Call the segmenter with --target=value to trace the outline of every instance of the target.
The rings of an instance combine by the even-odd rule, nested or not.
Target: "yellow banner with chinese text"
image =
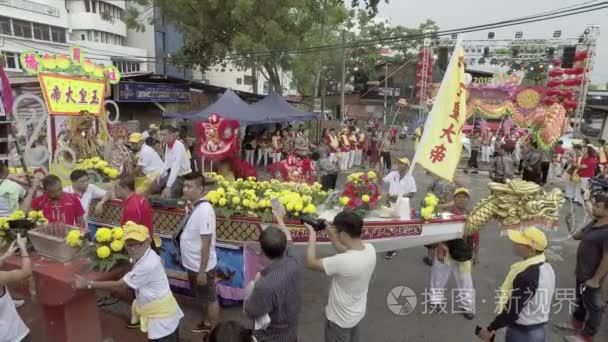
[[[106,81],[86,78],[77,76],[69,76],[51,73],[39,73],[38,77],[45,100],[49,115],[80,115],[84,112],[97,116],[102,112],[106,88]]]
[[[436,175],[448,181],[453,181],[455,171],[460,159],[462,149],[461,132],[466,119],[466,95],[464,61],[464,51],[460,45],[454,51],[433,105],[432,109],[427,118],[422,136],[414,157],[415,162]]]

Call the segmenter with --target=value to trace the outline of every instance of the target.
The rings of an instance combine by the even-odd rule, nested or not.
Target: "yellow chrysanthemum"
[[[422,208],[421,209],[421,215],[424,220],[428,220],[432,218],[434,212],[434,208],[432,207],[424,207]]]
[[[361,199],[364,203],[368,203],[370,200],[370,199],[369,195],[366,195],[366,194],[362,196],[361,195]]]
[[[80,231],[77,229],[71,229],[66,236],[65,240],[67,245],[73,247],[80,247],[82,244],[82,239]]]
[[[96,232],[96,241],[99,242],[107,242],[112,240],[112,230],[109,228],[101,227],[103,228],[99,228]]]
[[[124,246],[124,243],[120,240],[114,240],[110,245],[111,250],[115,252],[119,252],[123,250]]]
[[[100,246],[96,251],[97,256],[101,259],[105,259],[109,257],[111,253],[111,251],[109,247],[105,246]]]
[[[10,219],[13,220],[17,220],[24,219],[26,217],[25,213],[21,210],[17,210],[10,215]]]
[[[240,200],[241,202],[240,198],[235,196],[236,197],[232,197],[232,202],[235,206],[236,205],[240,204]]]
[[[124,234],[124,230],[121,228],[119,227],[117,227],[112,229],[112,236],[114,240],[121,240]]]
[[[303,204],[298,202],[298,204],[297,202],[294,206],[295,211],[302,211],[303,207]]]
[[[349,203],[350,199],[346,196],[342,196],[339,201],[340,201],[340,205],[341,203],[344,207],[345,206]]]
[[[367,174],[368,178],[371,180],[373,180],[377,178],[377,176],[375,172],[373,171],[369,171]]]
[[[426,206],[434,207],[438,205],[439,201],[439,199],[433,194],[427,194],[424,199]]]
[[[309,204],[305,207],[303,208],[302,212],[307,214],[311,214],[316,213],[317,209],[315,205],[311,203],[312,204]]]
[[[220,206],[225,206],[227,201],[225,197],[223,197],[219,199],[218,202]]]

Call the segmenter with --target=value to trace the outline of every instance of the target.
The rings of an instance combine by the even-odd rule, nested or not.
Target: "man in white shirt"
[[[191,165],[184,144],[178,140],[178,129],[171,126],[163,126],[161,132],[165,138],[166,143],[164,159],[164,163],[160,173],[160,178],[156,181],[157,185],[156,190],[161,189],[163,198],[181,198],[183,189],[183,176],[191,172]]]
[[[157,134],[159,127],[155,124],[150,124],[148,130],[144,131],[142,134],[142,140],[146,140],[149,137],[157,138]]]
[[[363,226],[363,219],[353,211],[346,210],[336,215],[333,221],[333,226],[326,229],[329,238],[338,254],[322,259],[316,259],[316,239],[317,233],[312,226],[305,224],[308,229],[309,238],[306,261],[308,269],[322,272],[331,277],[331,285],[329,293],[328,303],[325,309],[326,318],[325,335],[325,342],[357,342],[361,340],[359,322],[365,317],[369,283],[376,265],[376,255],[374,247],[370,244],[362,242],[361,237]]]
[[[217,257],[215,249],[216,239],[216,218],[214,210],[210,203],[204,199],[204,180],[201,174],[192,173],[185,176],[183,190],[184,198],[192,203],[193,208],[177,235],[176,239],[179,243],[182,265],[187,271],[191,291],[196,296],[201,308],[207,307],[206,318],[191,330],[196,333],[204,332],[209,334],[219,320],[219,305],[217,300],[215,278],[215,270],[217,263]]]
[[[133,267],[122,279],[115,281],[90,281],[76,274],[76,280],[73,284],[73,288],[81,290],[85,289],[90,290],[98,289],[105,290],[119,290],[132,289],[135,293],[135,299],[133,303],[131,322],[134,327],[138,322],[142,332],[147,333],[148,341],[163,342],[179,342],[179,324],[184,315],[171,292],[167,276],[164,270],[160,256],[150,248],[151,242],[148,229],[143,225],[132,224],[125,227],[123,237],[125,249],[133,263]]]
[[[383,178],[384,183],[389,183],[389,202],[396,203],[399,197],[407,197],[411,198],[417,191],[417,189],[414,177],[408,173],[410,162],[408,158],[403,157],[398,159],[398,169],[392,171]],[[397,250],[387,251],[384,258],[391,259],[399,252]]]
[[[154,140],[151,140],[151,144],[145,143],[150,139],[155,139],[150,137],[146,139],[143,138],[143,134],[134,131],[129,138],[129,142],[134,153],[138,153],[137,162],[137,166],[135,172],[136,175],[143,174],[147,176],[155,175],[159,175],[163,167],[163,162],[158,153],[149,145],[152,145]]]
[[[89,178],[87,172],[83,170],[74,170],[70,175],[71,185],[65,188],[64,187],[64,192],[76,194],[79,198],[82,206],[85,212],[84,217],[86,221],[88,214],[90,205],[93,200],[99,200],[99,201],[95,209],[96,212],[102,212],[104,204],[109,200],[109,194],[104,190],[93,184],[89,184]]]

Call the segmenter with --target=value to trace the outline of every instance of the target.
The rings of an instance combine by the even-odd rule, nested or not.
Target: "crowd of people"
[[[362,240],[363,220],[355,211],[343,210],[330,222],[305,223],[309,240],[304,258],[296,257],[290,232],[284,222],[284,212],[272,210],[277,223],[264,228],[258,246],[270,262],[248,286],[242,321],[221,322],[216,287],[216,219],[214,207],[206,200],[205,180],[200,172],[194,172],[186,142],[175,127],[151,125],[148,131],[131,133],[124,143],[132,154],[133,169],[123,169],[111,192],[90,184],[87,172],[76,170],[70,175],[71,185],[64,189],[58,176],[49,175],[26,191],[7,178],[9,170],[0,163],[0,212],[7,215],[21,206],[26,211],[41,210],[50,222],[60,222],[86,229],[89,209],[100,213],[111,198],[122,199],[125,248],[132,261],[132,268],[123,278],[113,281],[91,281],[77,275],[72,287],[77,290],[105,290],[129,293],[133,301],[130,327],[140,329],[150,341],[173,342],[180,340],[179,332],[185,315],[170,288],[155,241],[151,207],[146,196],[136,193],[137,178],[147,179],[147,193],[156,193],[168,198],[185,198],[191,206],[176,235],[177,258],[186,271],[189,286],[196,301],[198,323],[186,328],[214,342],[297,341],[300,314],[304,305],[302,276],[305,269],[325,274],[331,282],[325,308],[323,329],[325,342],[355,342],[361,340],[361,320],[366,316],[368,287],[376,266],[376,252],[373,245]],[[577,307],[570,322],[557,326],[574,332],[569,341],[590,342],[598,332],[603,310],[602,284],[608,274],[608,195],[591,196],[588,187],[590,178],[607,174],[605,144],[595,148],[588,140],[566,152],[561,141],[548,151],[540,150],[535,142],[520,136],[474,131],[471,136],[471,154],[467,170],[478,171],[478,157],[492,168],[490,175],[493,181],[506,182],[522,172],[522,179],[538,183],[565,181],[567,195],[573,202],[583,205],[593,219],[572,236],[580,242],[577,253],[575,282]],[[408,172],[412,162],[406,158],[396,158],[394,170],[390,154],[396,135],[389,131],[362,131],[354,127],[326,130],[318,146],[312,145],[304,129],[287,127],[274,132],[248,133],[243,140],[244,157],[252,164],[266,165],[268,160],[279,161],[289,155],[311,156],[323,187],[334,189],[338,173],[358,166],[379,171],[388,187],[387,204],[393,205],[403,198],[412,198],[418,191],[415,178]],[[483,341],[493,341],[498,330],[506,328],[506,342],[546,342],[546,329],[555,289],[555,272],[545,256],[549,243],[544,233],[535,227],[507,233],[518,261],[510,267],[502,284],[495,318],[477,329],[476,335]],[[475,320],[474,265],[479,259],[479,234],[427,246],[429,253],[425,260],[430,266],[430,303],[432,312],[440,313],[445,309],[447,284],[452,274],[457,282],[454,302],[465,318]],[[20,318],[7,286],[32,275],[32,270],[25,238],[20,236],[0,259],[0,264],[19,249],[22,260],[21,270],[0,273],[0,326],[6,327],[8,341],[26,341],[30,331]],[[440,210],[466,216],[472,190],[437,178],[426,191],[438,195]],[[336,252],[335,256],[317,257],[317,233],[324,229]],[[390,251],[384,256],[390,260],[398,251]],[[99,204],[90,208],[95,199]]]

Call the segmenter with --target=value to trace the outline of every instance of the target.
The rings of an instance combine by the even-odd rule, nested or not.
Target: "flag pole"
[[[428,139],[428,133],[427,126],[431,125],[429,119],[433,111],[433,107],[436,105],[433,102],[433,106],[430,111],[426,118],[423,130],[423,133],[418,144],[413,158],[412,159],[410,167],[408,171],[408,175],[412,175],[418,160],[420,156],[419,157],[420,146],[425,146],[423,145]],[[448,71],[451,70],[455,63],[457,63],[457,56],[456,52],[458,48],[462,46],[462,39],[463,38],[459,37],[454,47],[454,52],[451,57],[448,66],[444,75],[437,94],[442,94],[447,86],[446,78],[450,76]],[[460,141],[457,143],[461,143]]]

